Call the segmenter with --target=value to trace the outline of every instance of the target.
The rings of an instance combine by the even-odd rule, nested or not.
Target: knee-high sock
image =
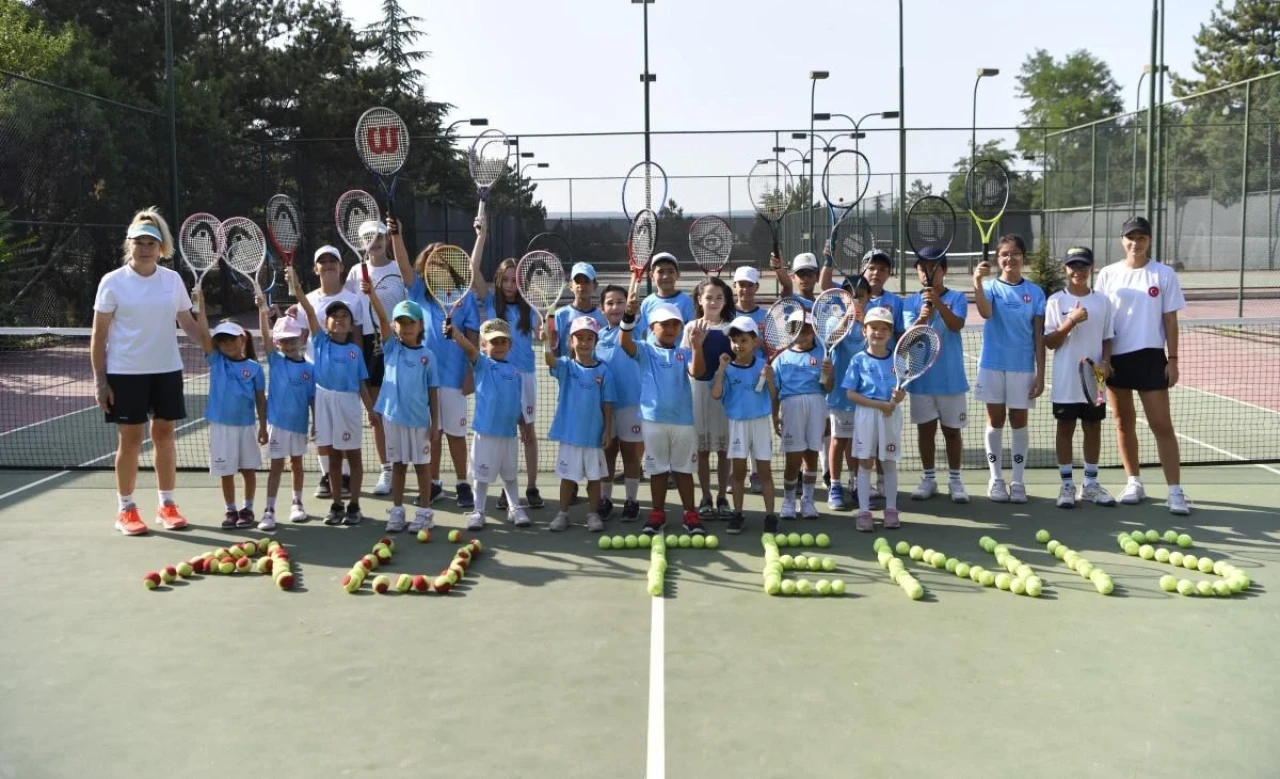
[[[985,448],[988,460],[991,478],[998,480],[1003,480],[1003,448],[1002,444],[1003,428],[994,428],[987,426],[985,436]]]
[[[884,488],[883,492],[886,503],[886,508],[897,509],[897,497],[899,477],[897,465],[896,461],[881,460],[884,473]]]
[[[858,470],[857,479],[857,487],[859,511],[870,511],[870,490],[872,469],[859,466]]]
[[[1023,483],[1026,460],[1029,451],[1029,445],[1030,439],[1029,428],[1012,428],[1011,437],[1012,469],[1012,482]]]

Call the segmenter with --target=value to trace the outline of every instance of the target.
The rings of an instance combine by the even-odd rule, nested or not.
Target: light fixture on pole
[[[467,124],[471,126],[486,127],[489,123],[488,118],[469,118],[455,121],[448,125],[444,131],[443,135],[448,136],[455,127],[462,124]]]

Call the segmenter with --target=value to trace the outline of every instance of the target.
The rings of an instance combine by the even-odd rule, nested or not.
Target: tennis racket
[[[652,210],[644,208],[637,213],[632,221],[628,241],[628,262],[633,275],[633,287],[646,272],[654,252],[658,235],[658,217]]]
[[[548,252],[554,255],[566,266],[572,265],[572,250],[568,241],[560,234],[553,232],[544,232],[536,235],[527,243],[526,253],[540,250]]]
[[[628,220],[634,220],[644,210],[658,211],[667,203],[668,193],[668,178],[663,168],[655,162],[645,161],[633,166],[624,180],[622,191],[622,202],[624,214]]]
[[[193,311],[199,311],[200,302],[195,299],[195,293],[201,289],[205,277],[218,263],[223,248],[221,222],[209,213],[197,213],[189,216],[181,225],[178,242],[184,261],[192,273],[193,279]]]
[[[261,293],[258,276],[266,256],[266,239],[262,232],[253,221],[244,217],[232,217],[222,223],[221,228],[225,259],[228,265],[250,282],[255,293]]]
[[[830,355],[842,340],[852,332],[857,320],[855,298],[850,292],[842,288],[832,288],[822,292],[815,299],[811,313],[813,317],[815,332],[826,353]]]
[[[472,286],[472,269],[469,255],[459,247],[451,245],[444,245],[436,248],[428,256],[424,264],[424,283],[433,298],[441,308],[449,322],[453,314],[465,299]]]
[[[468,161],[470,173],[477,188],[479,202],[477,219],[483,223],[486,203],[492,187],[505,175],[508,167],[510,148],[507,137],[502,131],[495,129],[488,129],[475,139],[468,153]]]
[[[860,217],[846,217],[840,222],[837,236],[829,246],[834,264],[841,274],[851,281],[856,282],[861,279],[870,264],[868,253],[875,249],[875,236],[869,223]]]
[[[767,310],[763,325],[762,342],[768,364],[772,365],[776,357],[791,346],[803,326],[803,321],[796,321],[792,318],[798,311],[801,318],[805,312],[803,305],[794,297],[786,297],[775,302]],[[765,378],[763,371],[755,386],[756,393],[764,389]]]
[[[398,114],[384,106],[368,109],[358,120],[355,132],[355,141],[358,154],[363,164],[378,180],[386,196],[387,214],[395,214],[395,190],[398,174],[403,167],[408,156],[410,141],[407,126]]]
[[[566,285],[565,268],[559,257],[547,250],[534,250],[524,255],[517,264],[517,285],[519,293],[538,314],[544,322],[548,320]]]
[[[1078,371],[1081,385],[1086,401],[1095,407],[1101,407],[1105,405],[1105,380],[1101,369],[1089,358],[1083,358],[1078,364]]]
[[[894,371],[897,376],[897,389],[901,390],[928,371],[936,361],[942,350],[941,338],[935,329],[927,325],[917,325],[908,329],[900,338],[894,350]]]
[[[772,239],[772,253],[781,258],[778,233],[781,220],[791,208],[794,192],[794,178],[789,169],[784,163],[775,159],[765,159],[757,162],[750,172],[748,178],[748,192],[754,209],[769,227]]]
[[[709,215],[696,219],[690,227],[688,236],[690,251],[696,262],[707,277],[717,276],[727,263],[731,254],[734,238],[731,228],[725,220],[717,216]]]
[[[335,223],[344,243],[355,253],[362,266],[363,279],[366,283],[370,281],[365,255],[367,247],[359,232],[360,225],[366,221],[381,221],[380,210],[374,197],[363,190],[351,190],[340,196],[335,206]]]
[[[982,159],[972,166],[966,175],[965,186],[966,207],[979,232],[983,253],[983,262],[989,262],[989,250],[992,236],[1007,207],[1010,195],[1010,179],[1007,169],[1000,163],[991,159]]]
[[[930,195],[921,198],[912,205],[907,214],[907,240],[916,256],[936,259],[945,254],[954,239],[956,228],[956,217],[954,209],[946,199]],[[934,263],[933,269],[925,275],[928,287],[933,287],[937,264]]]
[[[838,263],[848,255],[836,251],[837,237],[844,228],[843,223],[862,199],[870,185],[870,167],[867,158],[858,151],[844,150],[830,156],[822,174],[822,188],[824,198],[827,202],[831,227],[829,247],[834,260]],[[844,275],[850,276],[852,269],[857,267],[869,246],[850,263],[838,266]]]
[[[278,194],[270,198],[267,206],[266,221],[267,234],[285,266],[290,266],[299,247],[302,234],[302,223],[300,213],[296,204],[288,195]]]

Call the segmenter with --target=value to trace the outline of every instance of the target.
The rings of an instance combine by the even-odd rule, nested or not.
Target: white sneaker
[[[1116,505],[1116,501],[1102,485],[1095,481],[1084,483],[1081,496],[1082,500],[1089,501],[1096,505],[1103,506],[1112,507]]]
[[[386,531],[394,533],[403,532],[407,527],[405,510],[403,506],[396,506],[387,510],[388,517]]]
[[[429,530],[434,529],[433,512],[430,508],[420,508],[416,509],[413,521],[409,523],[408,528],[410,532],[416,533],[423,530]]]
[[[990,500],[997,503],[1006,503],[1010,501],[1010,496],[1003,479],[991,479],[989,483],[988,495]]]
[[[466,529],[469,531],[476,531],[483,530],[485,523],[485,519],[483,515],[477,512],[472,512],[467,515]]]
[[[926,477],[922,479],[919,485],[910,497],[912,500],[921,501],[929,499],[937,493],[937,480]]]
[[[300,501],[294,501],[291,505],[289,516],[289,521],[295,523],[300,523],[308,521],[309,517]]]
[[[753,472],[750,476],[750,492],[753,494],[762,494],[762,485],[758,473]]]
[[[1009,497],[1010,502],[1017,504],[1024,504],[1028,501],[1024,483],[1018,482],[1013,482],[1010,484]]]
[[[549,529],[557,532],[567,530],[570,524],[568,514],[565,512],[558,512],[554,519],[550,522]]]
[[[1169,489],[1167,503],[1169,512],[1176,515],[1184,516],[1190,514],[1190,507],[1187,499],[1181,487],[1173,487]]]
[[[800,514],[802,518],[809,519],[815,519],[820,517],[814,501],[812,497],[802,497],[800,504]]]
[[[531,521],[523,507],[518,507],[508,511],[508,521],[512,522],[515,527],[520,528],[527,528],[531,526]]]
[[[377,495],[387,495],[391,493],[392,489],[392,470],[389,468],[382,468],[380,474],[378,481],[372,489],[372,494]]]
[[[951,501],[956,504],[968,504],[970,499],[962,481],[955,479],[949,480],[949,493]]]
[[[1144,487],[1141,481],[1135,478],[1128,481],[1125,486],[1119,499],[1120,503],[1128,505],[1135,505],[1140,503],[1146,498]]]
[[[273,532],[276,528],[276,521],[275,514],[273,509],[266,509],[257,525],[257,529],[267,532]]]
[[[1076,492],[1074,483],[1065,482],[1061,485],[1060,490],[1056,503],[1057,507],[1062,508],[1074,508],[1076,501]]]
[[[604,522],[597,513],[591,512],[587,517],[587,527],[589,531],[595,533],[602,532],[604,529]]]
[[[794,520],[796,517],[796,501],[793,495],[783,497],[780,517],[785,520]]]

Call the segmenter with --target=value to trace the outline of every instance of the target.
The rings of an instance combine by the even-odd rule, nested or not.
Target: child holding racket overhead
[[[819,516],[814,501],[814,493],[818,472],[818,454],[821,449],[827,420],[826,396],[833,386],[832,363],[824,359],[822,352],[815,339],[815,325],[813,316],[798,309],[788,318],[799,328],[791,346],[777,357],[774,371],[777,387],[778,407],[775,413],[775,427],[782,440],[782,448],[785,458],[781,518],[788,521],[796,518],[798,490],[800,516],[808,520],[816,520]]]
[[[644,338],[652,342],[655,337],[650,326],[653,322],[650,313],[656,306],[667,305],[674,307],[682,316],[680,333],[684,324],[696,318],[694,301],[687,293],[677,290],[680,273],[678,259],[670,252],[660,252],[652,257],[649,267],[650,280],[657,291],[645,298],[640,307],[637,326],[644,334]]]
[[[846,391],[840,386],[854,355],[866,348],[862,320],[870,293],[869,286],[864,279],[854,283],[846,282],[846,287],[853,297],[855,322],[850,325],[850,332],[824,358],[824,362],[829,364],[833,380],[826,401],[830,434],[827,460],[831,481],[828,496],[828,508],[834,511],[843,511],[857,501],[857,464],[853,457],[852,446],[854,435],[854,423],[857,406],[849,399]],[[842,468],[847,465],[849,469],[848,496],[841,481]]]
[[[997,279],[987,280],[991,265],[984,261],[974,267],[974,303],[984,320],[983,340],[974,396],[985,404],[987,420],[985,446],[990,472],[988,495],[993,502],[1025,503],[1027,499],[1023,477],[1030,441],[1027,412],[1044,390],[1045,353],[1043,339],[1045,296],[1042,288],[1021,276],[1027,247],[1020,235],[1008,234],[999,239],[996,250],[1000,273]],[[1006,416],[1011,426],[1012,478],[1007,488],[1003,475],[1003,432]]]
[[[696,287],[694,297],[695,317],[684,330],[682,346],[692,348],[691,332],[695,327],[702,333],[705,358],[703,371],[695,376],[692,385],[695,429],[698,439],[698,482],[702,495],[698,510],[700,518],[706,521],[717,517],[728,519],[731,513],[726,495],[729,486],[728,423],[723,404],[711,395],[711,386],[721,354],[730,354],[730,343],[727,333],[730,321],[735,315],[730,288],[719,278],[707,278]],[[718,453],[718,490],[714,504],[710,488],[710,456],[712,452]]]
[[[623,522],[633,521],[639,518],[638,489],[640,480],[643,436],[639,405],[640,401],[641,377],[638,362],[630,357],[621,349],[620,340],[622,332],[620,325],[626,308],[627,290],[615,285],[608,285],[601,293],[601,307],[608,324],[599,333],[595,356],[610,367],[614,381],[613,423],[610,431],[614,436],[605,446],[605,458],[609,473],[603,481],[600,505],[596,512],[607,518],[612,510],[612,492],[617,456],[622,458],[625,495],[621,516]]]
[[[780,296],[791,296],[798,300],[807,310],[811,309],[816,295],[819,276],[819,266],[815,255],[810,252],[803,252],[796,255],[792,262],[790,275],[783,272],[781,262],[777,255],[771,255],[771,265],[776,272],[780,287]]]
[[[302,458],[307,452],[310,427],[309,420],[315,396],[314,365],[305,359],[302,343],[303,332],[295,319],[281,316],[271,327],[267,302],[263,296],[259,295],[254,298],[259,311],[259,325],[268,368],[267,396],[268,448],[270,463],[264,510],[257,528],[267,532],[274,531],[276,526],[275,503],[286,459],[290,462],[292,495],[288,520],[297,524],[309,520],[302,501],[304,475]]]
[[[857,405],[854,424],[854,454],[859,463],[857,481],[858,511],[854,522],[857,531],[868,532],[874,531],[874,521],[870,508],[871,474],[877,460],[882,463],[885,473],[885,492],[884,527],[891,530],[901,526],[897,504],[897,463],[901,447],[901,415],[899,406],[906,393],[896,387],[893,355],[889,347],[894,328],[893,315],[889,309],[881,307],[868,310],[863,321],[867,348],[854,355],[841,385],[851,402]]]
[[[1068,249],[1063,259],[1069,285],[1048,298],[1044,326],[1045,346],[1055,351],[1051,397],[1054,417],[1057,421],[1056,450],[1062,484],[1056,504],[1059,508],[1073,508],[1077,499],[1073,475],[1072,441],[1078,420],[1083,430],[1083,452],[1084,478],[1081,498],[1102,506],[1115,506],[1115,501],[1099,483],[1097,477],[1101,443],[1101,423],[1106,414],[1106,406],[1084,395],[1079,373],[1082,361],[1092,370],[1091,363],[1100,369],[1105,379],[1114,334],[1110,303],[1105,296],[1089,288],[1093,262],[1093,253],[1088,247],[1073,247]]]

